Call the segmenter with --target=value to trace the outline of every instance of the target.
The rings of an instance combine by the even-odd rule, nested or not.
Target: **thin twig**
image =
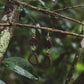
[[[46,30],[53,32],[56,32],[68,35],[71,35],[80,37],[84,37],[84,35],[81,35],[80,33],[80,35],[76,33],[73,33],[61,30],[50,28],[45,27],[41,27],[33,25],[22,24],[16,23],[11,23],[11,25],[13,25],[23,27],[33,28]],[[10,24],[6,23],[8,24],[4,23],[0,23],[1,26],[5,26],[3,25],[7,26],[5,25],[10,26]],[[0,31],[1,31],[1,30],[0,29]]]
[[[84,46],[84,44],[81,43],[84,43],[84,39],[83,37],[80,43],[80,45],[75,55],[75,57],[72,64],[71,68],[68,74],[67,79],[65,83],[66,84],[70,84],[70,82],[73,76],[75,69],[76,66],[79,58],[81,55],[82,48],[84,48],[83,44]],[[84,30],[84,26],[83,25],[83,30]],[[82,30],[83,34],[84,34],[84,31],[83,32]]]
[[[84,23],[81,22],[77,20],[73,19],[69,17],[67,17],[58,13],[51,11],[45,10],[41,8],[36,7],[28,4],[27,3],[16,0],[13,0],[19,4],[23,5],[29,8],[31,8],[38,11],[52,16],[57,17],[57,16],[60,17],[64,18],[77,23],[80,24],[84,25]]]
[[[11,24],[7,23],[0,23],[0,26],[9,26]],[[6,27],[2,27],[1,29],[0,27],[0,32],[4,30],[5,28]]]
[[[7,23],[0,23],[0,26],[9,26],[11,24]]]
[[[61,11],[74,8],[83,7],[84,7],[84,5],[78,5],[76,6],[68,7],[55,10],[52,11],[54,12]]]

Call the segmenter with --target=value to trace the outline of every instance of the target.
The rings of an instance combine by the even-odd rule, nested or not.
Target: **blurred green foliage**
[[[11,59],[13,56],[16,62],[18,61],[19,62],[15,64],[17,65],[20,64],[19,68],[22,69],[26,69],[22,66],[29,67],[27,66],[31,66],[31,64],[27,65],[28,64],[24,64],[24,61],[19,60],[16,60],[16,57],[18,57],[22,59],[25,59],[25,62],[29,62],[28,61],[28,56],[30,55],[31,51],[31,47],[29,44],[29,40],[32,36],[32,28],[28,28],[22,27],[24,28],[18,27],[16,27],[13,37],[14,38],[12,38],[6,53],[4,57],[2,66],[0,68],[0,80],[2,80],[7,84],[64,84],[68,73],[71,67],[75,54],[75,53],[78,48],[81,38],[79,37],[72,36],[59,33],[50,32],[50,38],[52,43],[52,47],[49,52],[52,58],[53,64],[51,67],[46,69],[41,66],[33,66],[32,70],[34,69],[36,70],[35,74],[36,72],[40,78],[38,81],[32,80],[27,77],[28,75],[26,74],[27,76],[20,74],[22,73],[17,72],[17,68],[16,70],[13,70],[14,66],[15,68],[14,61],[12,62]],[[18,22],[23,24],[27,24],[41,26],[50,27],[66,31],[77,33],[81,34],[81,30],[82,26],[78,24],[62,18],[58,17],[52,17],[50,16],[39,12],[31,9],[29,8],[25,8],[24,6],[20,6],[20,14]],[[37,7],[40,7],[46,10],[55,10],[61,8],[68,7],[76,5],[83,5],[84,3],[84,1],[82,0],[43,0],[22,0],[25,2]],[[44,43],[46,39],[47,31],[36,29],[36,36],[38,40],[38,45],[36,49],[37,52],[39,56],[40,65],[42,62],[42,60],[45,54],[46,54],[46,50],[44,46]],[[77,8],[61,11],[57,13],[73,18],[82,22],[84,19],[84,9],[82,6],[81,8]],[[84,62],[84,54],[82,54],[80,58],[76,68],[75,71],[72,82],[73,82],[82,71],[84,71],[84,66],[83,68]],[[6,0],[0,0],[0,20],[2,16],[5,4],[4,4]],[[4,60],[8,59],[8,58],[11,60],[7,61],[4,65]],[[9,67],[3,66],[9,63]],[[29,70],[26,71],[29,72]],[[33,74],[33,72],[30,73]],[[13,64],[12,66],[11,63]]]

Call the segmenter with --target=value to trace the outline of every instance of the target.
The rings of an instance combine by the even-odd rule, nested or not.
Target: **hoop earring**
[[[38,55],[35,50],[36,48],[37,43],[38,45],[38,40],[36,38],[35,30],[33,30],[33,36],[30,40],[29,43],[32,47],[32,52],[29,56],[28,61],[33,65],[38,65],[39,64]],[[36,60],[36,63],[32,62],[31,60],[32,56],[34,56]]]
[[[49,33],[48,31],[47,36],[47,38],[45,42],[45,46],[47,50],[47,52],[45,56],[44,55],[43,65],[46,69],[47,68],[51,66],[52,65],[52,61],[51,57],[49,53],[49,49],[50,49],[52,44],[50,40]],[[50,62],[47,64],[46,66],[46,62]]]

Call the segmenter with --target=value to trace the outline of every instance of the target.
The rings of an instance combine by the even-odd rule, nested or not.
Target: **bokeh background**
[[[0,67],[0,80],[4,81],[7,84],[64,84],[67,77],[67,75],[71,67],[73,60],[75,56],[75,52],[76,52],[79,46],[81,39],[81,37],[77,37],[63,34],[59,33],[50,32],[50,39],[52,43],[52,46],[49,52],[52,58],[53,63],[51,67],[46,69],[41,66],[32,66],[38,74],[39,78],[40,76],[41,78],[39,81],[33,80],[19,74],[18,75],[16,70],[15,72],[9,68],[4,66],[4,64],[3,63]],[[41,26],[47,27],[51,27],[55,29],[59,29],[65,31],[81,34],[82,26],[82,25],[76,23],[65,19],[60,17],[52,17],[49,15],[47,15],[23,6],[20,6],[20,14],[19,18],[18,23],[25,24]],[[21,57],[19,58],[25,59],[26,62],[28,62],[28,57],[32,51],[30,46],[29,43],[30,38],[32,38],[32,33],[33,29],[31,28],[20,27],[16,27],[13,37],[10,42],[9,46],[3,60],[7,58],[14,57]],[[84,0],[25,0],[23,1],[37,7],[40,7],[46,10],[56,10],[56,9],[68,7],[78,5],[84,5]],[[45,54],[46,54],[46,50],[44,46],[44,43],[46,39],[47,31],[38,29],[36,29],[36,37],[38,40],[38,44],[36,50],[39,56],[40,64],[42,63],[42,60]],[[73,18],[82,22],[83,22],[84,18],[84,8],[82,7],[80,8],[75,8],[62,11],[59,11],[60,14]],[[84,69],[84,56],[83,51],[82,53],[77,64],[73,77],[71,82],[73,82],[80,74]],[[3,15],[4,8],[6,0],[0,0],[0,20]],[[20,65],[25,65],[25,67],[27,67],[24,63],[24,61],[22,61]],[[15,61],[19,61],[21,60],[17,60]]]

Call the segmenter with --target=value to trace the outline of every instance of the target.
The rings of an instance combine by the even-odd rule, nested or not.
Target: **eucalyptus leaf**
[[[17,73],[30,79],[38,80],[37,74],[32,65],[24,60],[23,58],[17,57],[12,57],[8,58],[5,58],[2,63],[8,68]]]

